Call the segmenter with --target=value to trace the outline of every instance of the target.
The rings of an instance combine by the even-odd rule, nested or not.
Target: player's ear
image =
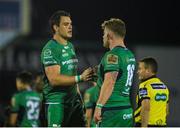
[[[151,73],[152,72],[150,68],[147,68],[146,71],[147,73]]]
[[[53,25],[53,30],[54,28],[55,32],[57,32],[59,28],[57,25]]]
[[[107,40],[110,40],[111,38],[111,37],[110,33],[107,33]]]
[[[114,39],[113,38],[113,36],[112,32],[108,32],[107,36],[108,40]]]

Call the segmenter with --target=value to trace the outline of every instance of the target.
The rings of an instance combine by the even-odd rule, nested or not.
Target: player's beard
[[[72,34],[71,36],[64,35],[62,35],[60,36],[66,40],[70,40],[72,38]]]

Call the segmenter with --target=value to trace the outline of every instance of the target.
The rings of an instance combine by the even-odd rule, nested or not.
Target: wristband
[[[101,108],[103,108],[103,104],[98,104],[97,102],[96,107],[97,108],[103,109]]]
[[[75,78],[75,82],[78,83],[82,81],[81,79],[81,75],[76,75]]]

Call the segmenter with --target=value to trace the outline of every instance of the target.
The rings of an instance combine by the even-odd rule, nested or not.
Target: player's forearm
[[[59,75],[52,77],[49,79],[51,85],[54,86],[69,86],[73,85],[77,82],[75,76],[68,76],[59,74]]]
[[[141,116],[141,126],[143,127],[147,127],[148,126],[149,116],[149,110],[145,109],[142,109],[140,114]]]
[[[78,78],[79,78],[79,81],[77,81],[77,77],[75,76],[71,76],[65,75],[61,73],[61,67],[58,65],[55,65],[51,66],[45,67],[45,73],[48,79],[48,80],[52,86],[68,86],[72,85],[81,81],[80,75]]]
[[[86,118],[87,122],[86,127],[90,127],[92,116],[92,109],[87,109],[86,112]]]
[[[104,82],[101,89],[99,98],[97,104],[101,104],[104,105],[107,101],[111,95],[114,88],[114,84],[116,84],[110,80],[108,81],[109,80],[104,80]]]
[[[141,103],[141,107],[142,105],[140,114],[141,118],[141,126],[143,127],[147,127],[148,125],[149,119],[150,105],[150,100],[148,99],[143,99]]]
[[[86,69],[81,75],[74,76],[70,76],[62,74],[61,73],[61,69],[59,65],[52,65],[54,66],[49,66],[45,68],[45,73],[49,81],[52,86],[67,86],[74,85],[74,84],[82,81],[86,81],[90,80],[92,75],[91,76],[92,69],[90,68]]]
[[[86,125],[87,128],[90,128],[91,119],[88,117],[86,117],[87,122]]]

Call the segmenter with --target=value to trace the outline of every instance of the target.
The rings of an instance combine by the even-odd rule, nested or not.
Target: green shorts
[[[113,107],[103,108],[102,111],[102,119],[100,123],[99,124],[100,127],[129,127],[133,126],[133,109],[129,106],[122,106],[118,107]]]
[[[77,102],[71,103],[46,103],[46,114],[48,122],[48,127],[72,127],[70,126],[77,127],[83,127],[85,126],[84,109],[80,100],[75,101]]]

